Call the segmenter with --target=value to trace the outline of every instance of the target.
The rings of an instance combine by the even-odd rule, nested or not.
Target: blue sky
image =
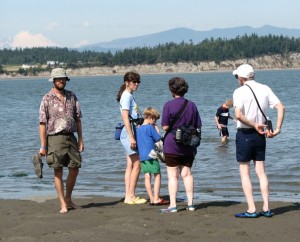
[[[294,0],[254,0],[250,1],[232,0],[161,0],[46,0],[0,0],[0,42],[6,38],[13,38],[21,33],[19,40],[23,40],[32,35],[44,42],[48,40],[63,47],[71,47],[108,41],[121,38],[138,36],[155,33],[179,27],[185,27],[201,31],[216,28],[224,28],[242,26],[260,27],[267,24],[278,27],[295,28],[300,29],[299,17],[300,1]],[[27,35],[23,34],[26,30]]]

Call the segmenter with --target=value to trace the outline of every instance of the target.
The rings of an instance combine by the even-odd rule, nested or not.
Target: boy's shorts
[[[255,129],[238,129],[236,136],[236,158],[238,162],[248,162],[252,160],[257,161],[263,161],[265,160],[266,140],[265,135],[262,135],[258,133]]]
[[[160,174],[160,166],[159,161],[152,159],[151,160],[147,160],[141,161],[141,169],[143,174],[149,173],[152,174]]]
[[[79,149],[76,137],[73,133],[68,133],[70,134],[49,135],[47,138],[48,146],[48,150],[46,159],[48,166],[54,168],[54,169],[63,167],[76,168],[80,168],[82,159]]]
[[[222,129],[220,131],[220,136],[228,136],[229,138],[229,134],[228,129],[227,127],[222,127]]]

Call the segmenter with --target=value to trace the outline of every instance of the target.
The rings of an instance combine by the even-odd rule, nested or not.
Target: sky
[[[176,28],[184,27],[199,31],[204,31],[216,28],[228,28],[241,26],[260,27],[267,25],[279,27],[300,29],[300,19],[299,15],[300,1],[296,0],[253,0],[249,1],[231,0],[107,0],[0,0],[0,43],[9,38],[16,47],[29,47],[42,45],[51,46],[56,45],[62,47],[78,47],[84,45],[105,42],[122,38],[142,36]]]

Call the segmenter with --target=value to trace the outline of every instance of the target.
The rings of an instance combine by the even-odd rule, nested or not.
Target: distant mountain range
[[[12,40],[13,42],[12,38],[7,38],[3,39],[0,43],[0,50],[3,49],[11,49],[12,47]]]
[[[236,37],[246,35],[244,34],[250,35],[254,33],[259,36],[263,36],[271,34],[274,35],[281,35],[285,37],[293,37],[297,38],[300,37],[300,29],[295,29],[281,28],[268,25],[258,28],[253,28],[248,26],[244,26],[231,28],[220,29],[218,28],[207,31],[197,31],[192,29],[184,28],[178,28],[152,34],[136,37],[117,39],[112,41],[83,46],[77,49],[81,51],[86,50],[105,52],[109,51],[114,52],[118,50],[122,50],[126,48],[141,47],[151,47],[156,46],[159,44],[164,44],[168,42],[180,43],[183,41],[187,43],[193,42],[195,44],[199,43],[205,39],[216,38],[222,38],[231,39]]]
[[[250,35],[254,33],[259,36],[272,35],[281,35],[285,37],[291,37],[300,38],[300,29],[281,28],[268,25],[258,28],[254,28],[247,26],[220,29],[219,27],[208,31],[198,31],[187,28],[178,28],[147,35],[140,36],[136,37],[117,39],[108,42],[104,42],[83,46],[75,49],[81,51],[87,50],[99,52],[106,52],[110,51],[113,53],[118,50],[122,50],[126,48],[143,47],[151,47],[170,42],[176,43],[180,43],[183,41],[186,43],[191,43],[197,44],[205,39],[216,38],[222,38],[230,39],[247,34]],[[31,36],[27,32],[27,38],[24,34],[18,38],[24,41],[31,37],[30,43],[32,44],[35,37],[39,37],[36,46],[53,46],[55,45],[49,40],[45,42],[45,38],[42,36]],[[14,38],[6,38],[0,42],[0,49],[6,48],[10,49],[11,48],[20,47],[16,42],[17,36]],[[51,42],[51,45],[48,44]]]

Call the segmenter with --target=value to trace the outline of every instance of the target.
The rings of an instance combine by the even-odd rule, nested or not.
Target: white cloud
[[[82,47],[80,46],[88,45],[90,42],[87,40],[81,40],[81,41],[73,46],[75,48]]]
[[[87,28],[90,27],[90,23],[87,21],[83,23],[82,26]]]
[[[49,22],[47,29],[52,30],[58,27],[60,25],[58,23],[52,22],[50,24]]]
[[[34,35],[27,31],[21,31],[13,38],[11,46],[13,48],[24,48],[29,47],[27,48],[36,47],[43,47],[58,46],[57,44],[52,41],[41,34],[38,34]]]

